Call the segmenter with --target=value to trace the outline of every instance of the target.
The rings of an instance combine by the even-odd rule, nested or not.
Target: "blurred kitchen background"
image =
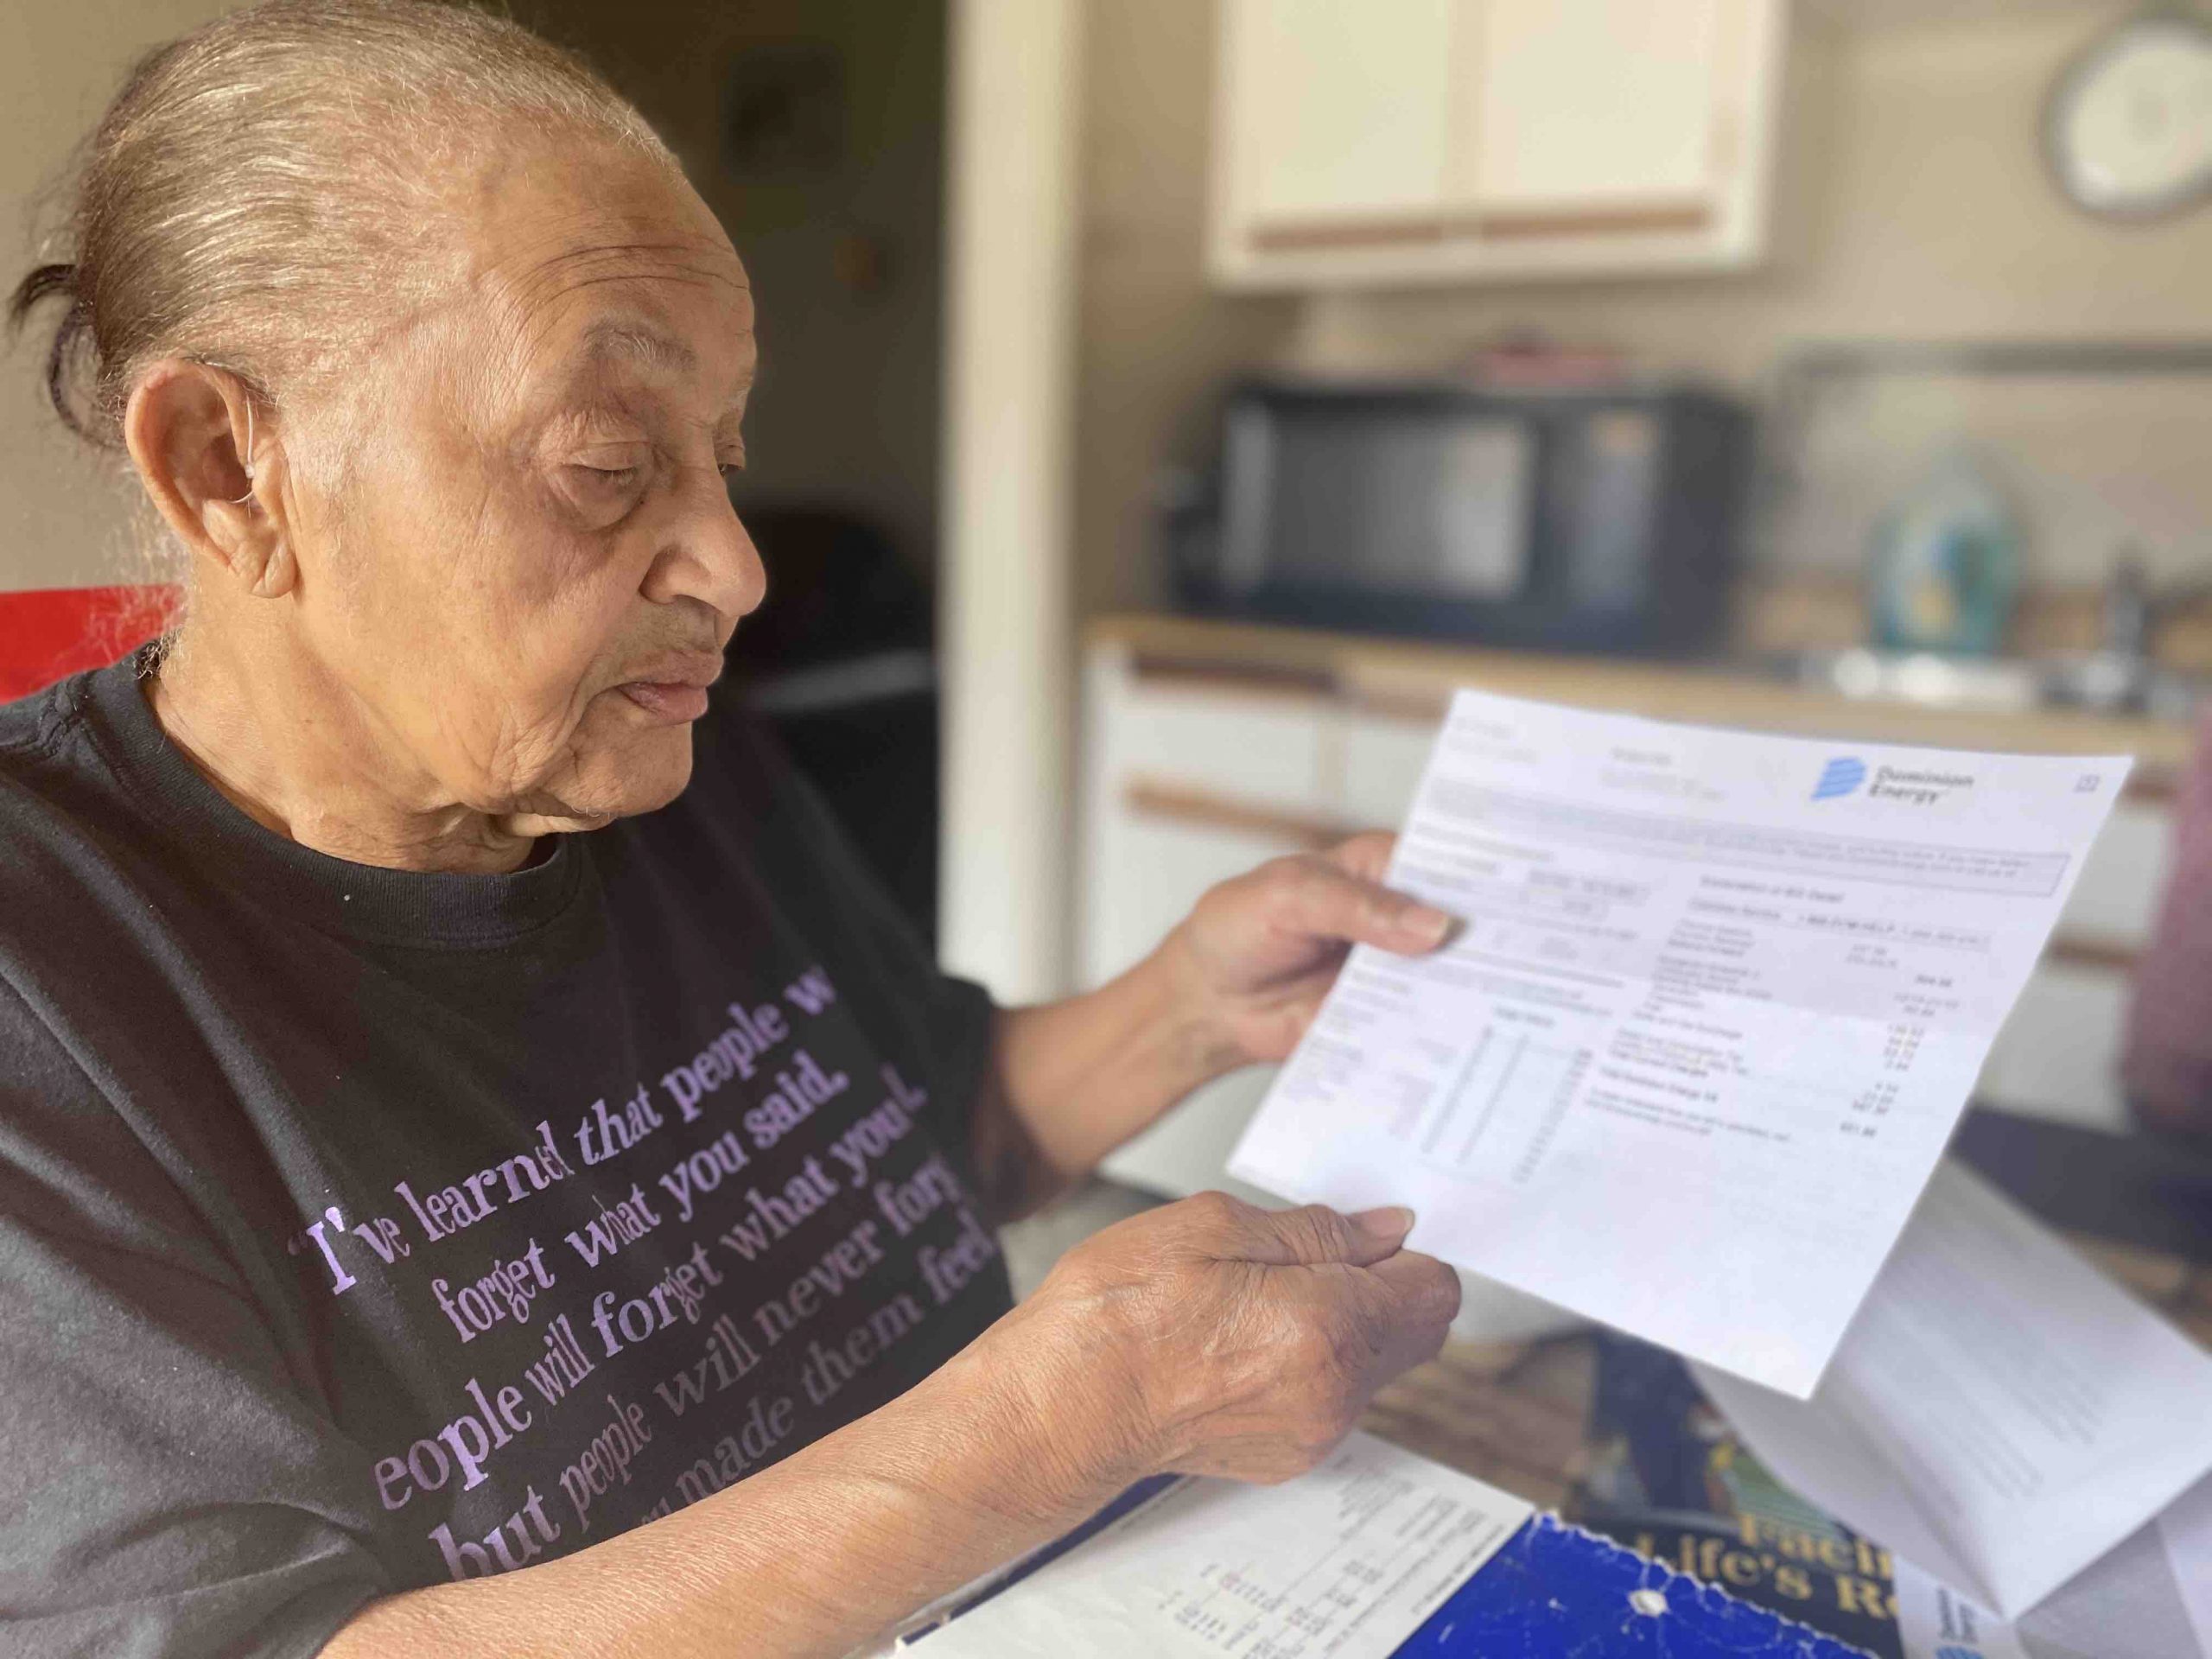
[[[2137,754],[2136,779],[1984,1080],[1961,1147],[2072,1226],[2155,1209],[2149,1244],[2212,1256],[2212,1200],[2145,1206],[2135,1197],[2195,1154],[2143,1135],[2120,1071],[2134,984],[2165,902],[2195,711],[2212,658],[2212,30],[2196,13],[2083,0],[514,0],[515,13],[595,59],[668,135],[753,270],[765,363],[738,499],[771,565],[772,599],[740,632],[732,661],[950,965],[1019,1000],[1097,982],[1146,950],[1211,880],[1402,815],[1449,689],[1456,683],[1686,718],[1872,740]],[[73,591],[137,578],[125,493],[53,429],[21,351],[0,392],[0,672],[37,673]],[[195,0],[87,0],[14,12],[29,47],[0,60],[0,183],[29,257],[37,196],[138,50],[220,9]],[[1107,1209],[1224,1183],[1222,1159],[1266,1078],[1222,1083],[1113,1160]]]

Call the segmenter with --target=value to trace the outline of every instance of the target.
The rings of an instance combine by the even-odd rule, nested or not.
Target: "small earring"
[[[253,498],[252,484],[254,474],[251,461],[254,447],[254,411],[252,403],[248,401],[248,429],[245,454],[242,458],[242,466],[249,487],[240,497],[229,499],[232,505],[243,505]]]

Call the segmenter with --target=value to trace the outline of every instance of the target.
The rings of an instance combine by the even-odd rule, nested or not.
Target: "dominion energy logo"
[[[1866,779],[1867,769],[1864,762],[1854,757],[1839,756],[1827,762],[1814,788],[1811,799],[1818,801],[1848,796],[1859,788]]]
[[[1972,791],[1977,781],[1974,773],[1882,765],[1873,771],[1870,783],[1868,765],[1855,756],[1837,756],[1827,761],[1815,785],[1811,798],[1815,802],[1848,797],[1864,789],[1868,798],[1920,808],[1935,808],[1960,792]]]

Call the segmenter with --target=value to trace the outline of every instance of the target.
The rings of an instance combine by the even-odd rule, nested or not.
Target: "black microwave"
[[[1530,391],[1431,384],[1261,382],[1237,386],[1224,403],[1218,468],[1207,490],[1170,511],[1166,527],[1172,588],[1185,608],[1216,614],[1538,647],[1683,655],[1713,645],[1726,628],[1751,466],[1752,419],[1744,406],[1715,392],[1681,385]]]

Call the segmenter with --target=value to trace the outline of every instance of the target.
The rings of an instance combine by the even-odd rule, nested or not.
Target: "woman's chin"
[[[662,730],[630,747],[619,757],[609,756],[610,786],[605,798],[615,804],[610,816],[627,816],[654,810],[674,801],[686,789],[694,770],[691,731],[688,725]]]
[[[640,732],[632,730],[582,747],[553,793],[559,805],[540,816],[570,820],[560,828],[593,828],[610,820],[652,811],[674,801],[688,785],[693,769],[691,727],[684,723]]]

